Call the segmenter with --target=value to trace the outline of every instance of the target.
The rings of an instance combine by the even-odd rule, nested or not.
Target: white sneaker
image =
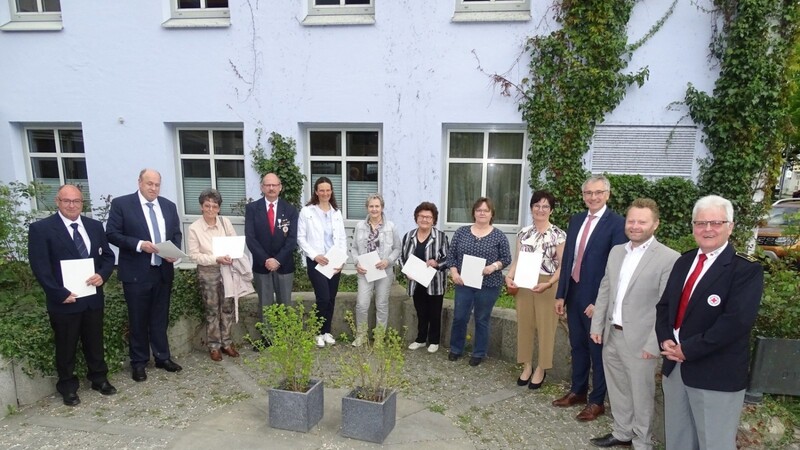
[[[358,335],[355,339],[352,344],[354,347],[358,347],[362,346],[365,342],[365,337],[361,335]]]
[[[425,345],[424,343],[412,342],[408,347],[409,350],[417,350],[417,349],[425,347]]]
[[[332,345],[336,343],[336,341],[330,333],[325,333],[322,337],[325,343]]]
[[[325,342],[324,337],[323,335],[319,335],[315,337],[316,346],[320,348],[324,348],[325,346]]]
[[[439,347],[440,346],[436,344],[432,344],[428,347],[427,351],[430,353],[434,353],[438,351]]]

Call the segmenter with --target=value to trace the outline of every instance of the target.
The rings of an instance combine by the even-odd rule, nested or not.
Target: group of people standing
[[[295,249],[301,249],[323,322],[316,346],[335,345],[331,327],[342,264],[326,277],[316,266],[328,266],[331,249],[353,258],[358,276],[355,347],[366,343],[369,306],[374,293],[377,324],[387,326],[389,294],[396,264],[402,267],[413,255],[436,271],[427,286],[410,277],[406,292],[413,298],[418,320],[417,336],[408,348],[439,351],[442,306],[448,272],[456,289],[448,359],[455,362],[465,355],[467,324],[474,315],[475,331],[469,365],[478,366],[487,356],[491,313],[503,285],[515,295],[518,324],[517,360],[523,367],[516,384],[535,390],[542,386],[553,363],[555,332],[560,316],[567,314],[572,370],[570,390],[551,404],[557,407],[585,405],[576,418],[588,422],[605,413],[606,392],[615,416],[612,433],[590,440],[598,447],[631,446],[650,449],[657,360],[661,355],[668,449],[733,448],[748,372],[748,340],[763,290],[763,268],[749,256],[736,252],[728,240],[734,227],[732,203],[719,196],[698,199],[691,216],[697,248],[681,255],[658,242],[654,234],[660,222],[656,201],[637,198],[623,217],[606,206],[612,187],[604,176],[591,176],[581,187],[587,210],[571,217],[565,232],[549,221],[557,200],[547,191],[534,192],[529,205],[533,223],[519,230],[513,259],[506,236],[492,224],[496,209],[490,198],[480,197],[472,207],[473,224],[457,228],[451,240],[436,226],[440,214],[435,204],[423,201],[413,210],[416,227],[402,236],[384,213],[384,200],[379,193],[366,197],[366,219],[357,223],[349,249],[343,219],[329,178],[316,179],[310,201],[299,211],[280,197],[282,180],[270,172],[260,182],[263,198],[247,204],[245,214],[245,241],[253,263],[213,254],[213,237],[237,235],[229,220],[219,215],[222,198],[215,189],[204,190],[198,198],[203,214],[188,230],[188,254],[196,263],[206,311],[207,342],[212,360],[239,356],[230,333],[236,311],[234,299],[254,284],[261,309],[277,302],[291,305]],[[160,173],[148,168],[140,172],[138,192],[113,199],[106,230],[99,221],[81,216],[83,197],[77,186],[63,185],[56,194],[58,213],[30,225],[29,258],[35,276],[45,290],[50,321],[56,336],[57,388],[67,406],[80,403],[74,368],[78,340],[82,343],[92,389],[109,396],[117,391],[108,381],[103,352],[103,284],[113,271],[114,257],[108,243],[119,247],[119,275],[128,307],[131,378],[146,381],[146,365],[153,356],[156,367],[174,373],[183,368],[172,360],[166,333],[175,259],[160,256],[156,244],[169,240],[179,248],[182,236],[175,204],[160,196]],[[91,258],[95,271],[86,281],[97,293],[79,298],[64,286],[61,260]],[[521,271],[535,271],[536,281],[529,289],[516,285]],[[362,266],[359,257],[377,251],[375,268]],[[365,274],[376,268],[388,276],[369,282]],[[478,282],[468,273],[480,261]],[[526,267],[524,261],[541,261],[539,267]]]

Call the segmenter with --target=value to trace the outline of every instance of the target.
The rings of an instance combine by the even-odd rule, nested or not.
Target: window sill
[[[229,16],[224,18],[172,18],[162,23],[162,27],[167,28],[219,28],[230,27],[231,24]]]
[[[63,29],[63,23],[60,21],[10,21],[0,26],[0,31],[59,31]]]
[[[451,20],[453,22],[517,22],[530,21],[531,19],[530,11],[483,11],[481,12],[455,12]]]
[[[324,26],[347,25],[371,25],[375,24],[375,18],[374,14],[340,14],[336,15],[307,15],[301,24],[305,26]]]

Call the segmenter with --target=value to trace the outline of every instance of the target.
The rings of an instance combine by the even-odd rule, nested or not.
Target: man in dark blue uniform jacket
[[[109,246],[101,223],[93,219],[81,216],[83,201],[81,191],[73,185],[64,185],[58,191],[56,198],[59,212],[30,225],[28,240],[28,254],[32,271],[45,292],[48,313],[55,337],[55,355],[58,377],[57,390],[63,397],[64,405],[75,406],[81,402],[77,394],[79,382],[74,373],[77,345],[80,338],[88,370],[87,377],[91,382],[91,387],[104,395],[113,395],[117,391],[107,380],[108,369],[104,357],[103,332],[104,297],[102,286],[112,273],[114,265],[114,255]],[[96,294],[79,297],[64,286],[61,267],[61,260],[92,258],[95,273],[86,280],[86,285],[96,286]]]
[[[763,291],[763,268],[753,257],[737,253],[728,240],[734,227],[732,202],[718,196],[706,196],[697,201],[693,211],[693,234],[699,248],[685,253],[676,261],[662,296],[657,306],[656,333],[664,358],[662,369],[662,383],[664,394],[667,449],[736,448],[736,436],[748,377],[749,343],[750,332],[756,319]]]
[[[570,391],[551,404],[561,407],[587,403],[576,419],[583,421],[590,421],[605,413],[604,403],[606,388],[602,359],[602,345],[594,343],[590,338],[591,323],[595,302],[611,249],[616,245],[624,243],[628,240],[624,232],[625,218],[606,207],[611,188],[609,180],[603,176],[592,176],[582,185],[582,196],[589,211],[573,215],[569,222],[556,295],[556,312],[562,316],[566,307],[572,362],[572,377]],[[587,399],[590,369],[592,373],[592,390]]]
[[[128,308],[129,326],[129,348],[132,377],[135,381],[144,381],[147,377],[145,367],[149,361],[151,348],[156,367],[172,372],[181,371],[181,366],[171,360],[167,332],[170,297],[174,273],[174,258],[160,258],[155,244],[169,240],[177,247],[181,246],[182,234],[175,204],[159,195],[160,191],[161,177],[157,170],[145,169],[140,172],[138,182],[139,190],[135,193],[115,198],[112,202],[107,225],[107,236],[110,243],[119,247],[119,278],[123,283],[124,294]]]

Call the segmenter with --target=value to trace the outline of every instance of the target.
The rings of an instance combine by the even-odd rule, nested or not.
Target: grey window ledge
[[[305,26],[320,26],[343,25],[370,25],[375,24],[375,18],[374,14],[340,14],[336,15],[309,15],[300,23]]]
[[[59,31],[63,29],[63,23],[60,21],[10,21],[0,26],[0,31]]]
[[[484,11],[480,12],[455,12],[451,20],[453,22],[519,22],[531,20],[531,16],[529,11]]]

